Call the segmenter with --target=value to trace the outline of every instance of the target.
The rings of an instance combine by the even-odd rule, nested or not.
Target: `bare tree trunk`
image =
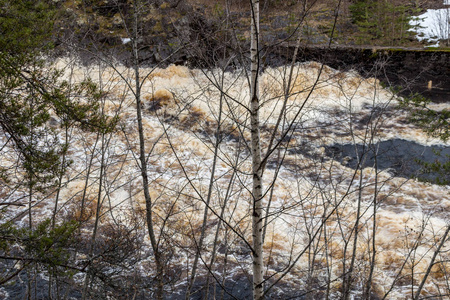
[[[349,299],[354,279],[353,275],[353,271],[355,264],[357,253],[358,236],[360,229],[360,221],[362,216],[361,213],[362,198],[363,174],[363,166],[365,158],[365,150],[363,150],[363,155],[362,162],[359,162],[360,166],[359,182],[357,206],[356,217],[355,223],[353,229],[353,241],[351,257],[349,266],[348,271],[344,269],[343,288],[343,299]],[[349,239],[349,241],[351,237],[351,233]]]
[[[97,198],[97,202],[95,218],[94,226],[92,234],[90,241],[90,246],[88,256],[88,264],[84,284],[83,286],[82,299],[83,300],[87,299],[88,287],[90,283],[92,275],[91,268],[92,261],[95,248],[96,238],[99,224],[100,214],[102,202],[102,198],[103,180],[105,165],[105,153],[106,149],[105,140],[105,136],[102,132],[101,147],[101,156],[98,191]]]
[[[418,289],[415,294],[414,299],[414,300],[418,300],[420,296],[420,294],[427,279],[430,273],[435,261],[437,256],[440,252],[441,249],[446,241],[450,231],[450,225],[448,225],[444,234],[442,237],[440,242],[435,252],[434,253],[432,258],[430,262],[424,277]]]
[[[222,221],[224,218],[225,210],[227,206],[230,192],[232,188],[232,186],[234,182],[236,171],[234,171],[231,176],[230,182],[228,186],[227,191],[225,195],[223,204],[221,208],[221,211],[216,230],[213,246],[213,248],[209,265],[209,271],[206,282],[205,289],[205,295],[203,299],[207,300],[209,295],[209,288],[211,276],[216,258],[218,242],[219,242],[219,236],[222,223]],[[214,285],[213,292],[213,299],[215,296],[215,287]]]
[[[134,0],[134,18],[132,42],[134,65],[133,65],[135,76],[135,88],[134,93],[137,109],[136,113],[137,115],[139,140],[139,157],[141,174],[146,208],[146,215],[147,227],[151,245],[154,254],[156,267],[156,280],[157,284],[156,293],[156,299],[160,300],[163,299],[163,279],[164,275],[161,254],[155,233],[152,216],[152,201],[149,190],[148,172],[147,167],[145,144],[144,132],[142,120],[141,84],[141,81],[139,69],[139,47],[138,43],[139,39],[139,30],[138,25],[140,21],[139,18],[139,11],[140,7],[138,1]]]
[[[252,190],[253,213],[252,214],[252,235],[253,275],[253,299],[263,299],[263,232],[262,227],[263,223],[262,186],[261,142],[260,140],[259,107],[259,24],[259,0],[252,0],[251,5],[252,22],[251,27],[251,68],[250,101],[251,141],[253,185]]]
[[[204,210],[200,238],[197,247],[197,251],[194,260],[192,268],[191,276],[185,297],[186,300],[189,300],[194,283],[198,264],[198,260],[202,250],[205,236],[206,229],[206,225],[208,220],[208,212],[212,195],[213,188],[218,155],[219,147],[222,139],[221,134],[222,111],[223,105],[223,98],[224,96],[222,92],[220,98],[218,121],[217,122],[216,137],[214,149],[214,153],[212,167],[209,184],[207,197]],[[222,77],[222,87],[223,85],[223,75]],[[206,286],[206,291],[208,288]]]
[[[369,276],[366,284],[365,291],[365,299],[370,299],[370,295],[372,286],[373,276],[374,271],[376,262],[376,235],[377,219],[376,221],[377,215],[377,208],[378,186],[378,169],[377,154],[374,158],[375,160],[375,178],[373,207],[373,214],[372,237],[372,254],[370,266]]]
[[[146,218],[148,231],[151,244],[155,259],[156,269],[157,290],[156,295],[157,299],[162,299],[163,295],[163,270],[161,261],[161,257],[156,238],[152,218],[152,200],[149,191],[149,187],[148,174],[146,162],[145,140],[143,131],[141,103],[140,77],[139,72],[137,50],[137,45],[135,48],[135,55],[136,63],[134,67],[135,75],[135,82],[136,86],[135,91],[135,96],[137,108],[138,131],[139,135],[139,146],[140,152],[139,156],[144,195],[146,207]]]
[[[56,194],[54,207],[52,217],[52,229],[54,229],[56,221],[56,216],[58,209],[58,204],[60,196],[60,192],[62,188],[62,182],[64,173],[64,169],[66,164],[66,158],[67,154],[65,150],[62,159],[62,163],[60,173],[58,177],[58,185]],[[69,139],[68,124],[65,124],[65,133],[64,131],[65,137],[64,147],[67,148],[68,142],[69,144]]]

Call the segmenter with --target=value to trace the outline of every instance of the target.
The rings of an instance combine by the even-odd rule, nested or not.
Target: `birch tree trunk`
[[[252,219],[252,238],[253,276],[253,299],[258,300],[263,299],[263,229],[262,231],[263,219],[262,192],[262,175],[261,152],[261,147],[259,123],[259,31],[259,0],[252,0],[251,5],[252,22],[251,25],[251,47],[250,51],[251,59],[250,106],[251,130],[252,171],[253,178],[252,195],[253,208]]]

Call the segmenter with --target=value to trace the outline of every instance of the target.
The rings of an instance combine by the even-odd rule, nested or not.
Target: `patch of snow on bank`
[[[448,39],[450,35],[450,8],[445,8],[443,9],[428,9],[425,13],[410,21],[410,26],[419,26],[413,31],[417,31],[417,39],[420,41],[427,40],[430,42],[436,42],[435,46],[439,46],[439,40],[444,39]],[[443,4],[450,5],[450,0],[448,0]]]

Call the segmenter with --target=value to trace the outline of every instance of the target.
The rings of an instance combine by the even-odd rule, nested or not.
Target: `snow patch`
[[[410,26],[417,26],[417,28],[411,31],[417,31],[417,39],[421,41],[425,40],[431,42],[436,42],[435,46],[439,46],[439,40],[445,39],[449,39],[450,35],[450,8],[444,8],[442,9],[428,9],[425,13],[410,21]],[[450,0],[443,3],[446,5],[450,5]]]

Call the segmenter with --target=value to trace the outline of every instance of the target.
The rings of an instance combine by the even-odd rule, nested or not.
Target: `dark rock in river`
[[[358,167],[360,161],[363,168],[368,167],[375,167],[376,162],[378,169],[383,170],[389,169],[394,175],[407,178],[414,177],[428,181],[435,181],[438,175],[435,173],[426,173],[423,169],[423,164],[439,161],[442,163],[449,159],[450,151],[450,147],[440,146],[426,146],[410,141],[399,139],[394,139],[370,145],[337,144],[325,147],[327,156],[331,157],[341,162],[354,169]],[[450,180],[450,174],[444,175],[446,180]]]

